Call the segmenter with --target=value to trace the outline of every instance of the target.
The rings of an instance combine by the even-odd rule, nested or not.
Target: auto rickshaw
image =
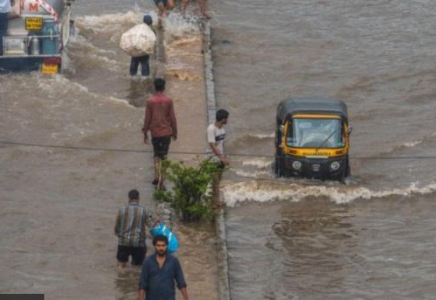
[[[346,177],[350,176],[349,152],[351,128],[348,123],[347,105],[342,101],[337,99],[298,97],[294,97],[280,102],[277,109],[275,144],[276,151],[275,156],[274,170],[278,177],[297,177],[312,178],[324,180],[337,180],[343,182]]]

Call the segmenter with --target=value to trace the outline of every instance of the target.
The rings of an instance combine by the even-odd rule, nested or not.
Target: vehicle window
[[[290,122],[287,129],[287,137],[286,141],[288,146],[292,147],[313,148],[339,148],[344,146],[342,131],[342,123],[340,119],[293,119],[293,122]]]

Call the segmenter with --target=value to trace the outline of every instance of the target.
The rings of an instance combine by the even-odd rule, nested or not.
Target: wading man
[[[216,121],[208,126],[207,131],[207,139],[210,147],[213,153],[213,157],[212,160],[216,162],[219,166],[220,170],[215,175],[213,181],[213,185],[214,201],[216,206],[220,206],[224,204],[222,202],[221,204],[219,186],[224,168],[230,164],[227,158],[224,153],[224,141],[226,134],[224,126],[227,122],[229,116],[229,112],[223,109],[219,109],[216,113]]]
[[[139,282],[139,300],[175,300],[175,281],[177,284],[177,288],[180,290],[184,300],[188,300],[186,284],[181,266],[179,260],[174,256],[168,253],[167,254],[168,239],[164,236],[156,236],[153,240],[153,244],[155,248],[155,253],[146,258],[143,264]]]
[[[117,256],[117,266],[121,267],[125,267],[126,263],[128,262],[129,256],[132,256],[132,265],[142,265],[146,252],[146,246],[145,242],[146,234],[145,228],[146,224],[151,228],[157,224],[158,220],[155,220],[154,225],[152,222],[152,214],[145,209],[144,207],[139,205],[139,193],[135,188],[128,193],[129,201],[128,205],[122,207],[118,213],[115,224],[115,234],[119,237]]]
[[[142,55],[144,56],[134,57],[132,55],[131,59],[130,70],[130,74],[131,76],[135,76],[137,74],[138,70],[139,64],[141,65],[141,75],[147,78],[150,74],[149,59],[150,55]],[[149,15],[144,15],[143,20],[143,22],[151,28],[152,24],[152,17]]]
[[[152,183],[154,185],[158,185],[158,189],[164,189],[164,179],[160,173],[161,160],[167,156],[169,149],[171,138],[175,141],[177,138],[177,124],[172,99],[166,97],[163,93],[165,89],[165,80],[161,78],[157,78],[154,82],[154,86],[156,93],[155,95],[147,100],[145,113],[144,126],[142,130],[144,135],[144,143],[148,145],[148,131],[151,132],[152,143],[154,152],[154,179]]]

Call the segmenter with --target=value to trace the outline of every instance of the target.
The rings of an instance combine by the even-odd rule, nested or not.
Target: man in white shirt
[[[6,33],[8,26],[8,16],[11,11],[11,0],[0,0],[0,55],[3,55],[3,38],[6,34]]]
[[[219,184],[222,176],[222,172],[225,167],[229,165],[229,162],[227,158],[224,153],[224,141],[226,134],[225,128],[224,127],[227,123],[229,112],[223,109],[219,109],[216,113],[216,119],[215,123],[209,125],[207,129],[207,137],[209,145],[214,155],[212,160],[219,164],[220,170],[215,176],[213,182],[213,190],[215,202],[217,206],[224,204],[220,202],[220,197]]]

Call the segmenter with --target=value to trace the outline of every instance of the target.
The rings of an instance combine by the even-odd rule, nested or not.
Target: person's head
[[[154,81],[154,85],[156,93],[157,92],[163,92],[165,89],[165,83],[166,83],[164,79],[160,78],[156,78]]]
[[[155,251],[159,256],[163,256],[166,254],[168,243],[168,239],[166,236],[160,235],[158,235],[153,238],[153,246],[155,247]]]
[[[134,189],[130,190],[128,194],[129,200],[130,201],[140,200],[139,199],[139,194],[138,190]]]
[[[218,122],[224,125],[225,124],[227,124],[227,120],[229,116],[229,112],[223,109],[219,109],[216,113],[216,122]]]
[[[151,26],[153,22],[152,17],[149,15],[144,15],[143,20],[143,22],[149,26]]]

